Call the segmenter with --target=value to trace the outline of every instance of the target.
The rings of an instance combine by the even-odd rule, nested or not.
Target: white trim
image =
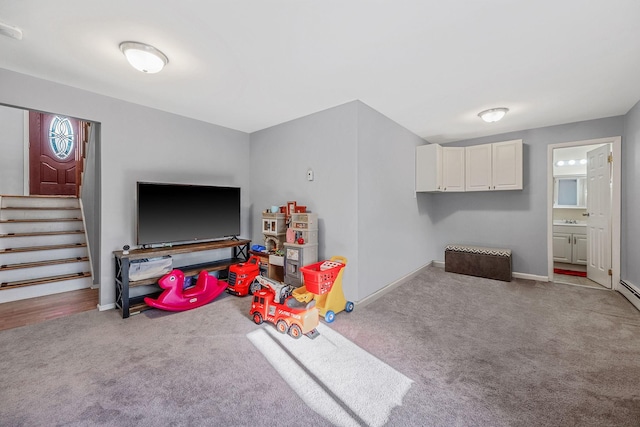
[[[532,275],[534,274],[523,273],[513,272],[512,275],[513,278],[528,280],[539,281],[544,282],[548,282],[550,281],[548,276]]]
[[[358,307],[362,307],[376,300],[392,290],[407,282],[423,272],[423,270],[432,265],[433,261],[422,266],[410,273],[391,283],[370,295],[357,302],[356,304]]]
[[[526,273],[512,272],[512,277],[515,278],[527,280],[532,280],[537,281],[548,282],[550,281],[548,276],[543,276],[530,274]],[[445,261],[437,261],[435,260],[431,262],[434,267],[443,268],[445,267]]]
[[[92,288],[94,288],[93,284],[93,280],[95,277],[92,259],[90,243],[88,238],[86,226],[86,219],[82,199],[78,196],[79,207],[80,207],[83,226],[85,240],[89,261],[90,270],[92,279]]]
[[[372,294],[357,302],[357,306],[361,307],[371,303],[394,289],[404,284],[421,273],[427,268],[431,266],[439,268],[444,268],[446,262],[442,261],[432,260],[432,261],[422,266],[410,273],[393,282]],[[523,273],[513,272],[512,275],[513,278],[546,282],[550,282],[547,276],[542,276]]]
[[[620,259],[621,237],[621,136],[603,138],[552,144],[548,144],[547,169],[547,239],[548,277],[553,277],[553,149],[560,148],[589,145],[604,144],[608,143],[612,144],[613,164],[613,176],[611,218],[611,236],[612,246],[611,248],[612,290],[618,290],[622,287],[619,283],[620,279],[621,263]]]
[[[29,110],[24,110],[23,138],[23,195],[27,197],[30,193],[29,188],[29,164],[30,158],[29,145]]]
[[[640,311],[640,298],[624,286],[618,282],[619,288],[619,292],[635,306]],[[633,288],[640,294],[640,287],[633,284],[627,280],[623,280],[627,285]]]
[[[111,304],[107,304],[103,305],[97,304],[97,307],[99,311],[104,311],[109,310],[117,308],[116,307],[115,303],[109,303]]]

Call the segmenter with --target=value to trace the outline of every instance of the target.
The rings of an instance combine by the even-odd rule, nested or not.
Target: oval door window
[[[50,145],[56,157],[60,159],[65,159],[69,156],[73,149],[74,139],[73,129],[68,118],[56,116],[51,122],[49,132],[49,139]]]

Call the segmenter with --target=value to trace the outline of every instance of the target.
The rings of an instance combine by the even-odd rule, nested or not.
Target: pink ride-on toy
[[[183,311],[202,306],[212,301],[226,289],[227,284],[210,275],[204,270],[200,272],[195,286],[185,289],[183,287],[185,277],[183,272],[177,269],[175,269],[157,281],[161,288],[165,289],[160,296],[156,299],[145,297],[144,302],[148,305],[160,309],[171,311]]]

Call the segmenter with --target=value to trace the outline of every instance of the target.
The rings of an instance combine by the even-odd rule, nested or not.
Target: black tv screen
[[[137,245],[144,245],[211,240],[232,236],[238,236],[240,232],[240,188],[211,186],[137,182]]]

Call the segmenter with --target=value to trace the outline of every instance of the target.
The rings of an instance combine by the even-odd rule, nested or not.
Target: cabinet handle
[[[571,237],[568,237],[568,243],[571,244]]]
[[[574,235],[574,245],[577,244],[577,239]]]

